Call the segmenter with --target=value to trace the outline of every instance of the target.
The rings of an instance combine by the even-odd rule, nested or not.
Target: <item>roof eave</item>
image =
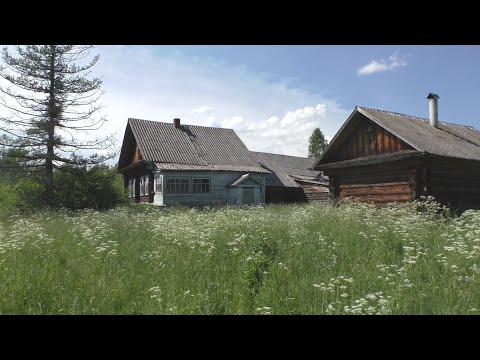
[[[424,157],[430,154],[419,151],[409,150],[408,152],[404,152],[394,153],[388,155],[372,156],[360,158],[352,159],[324,164],[319,165],[319,169],[324,170],[342,168],[361,166],[396,161],[418,157]]]

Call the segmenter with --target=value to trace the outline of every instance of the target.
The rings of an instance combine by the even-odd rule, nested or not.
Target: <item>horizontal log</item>
[[[392,194],[390,195],[399,194],[410,194],[411,189],[407,184],[402,186],[381,187],[363,188],[357,188],[345,189],[341,190],[341,194],[345,196],[366,195],[381,195]]]
[[[385,187],[398,186],[403,186],[408,185],[408,181],[402,181],[398,182],[394,182],[376,183],[372,183],[366,184],[362,183],[358,184],[347,184],[339,185],[340,189],[361,188]]]
[[[375,167],[365,166],[357,168],[351,167],[353,168],[344,168],[341,175],[345,176],[352,175],[359,175],[357,174],[365,175],[388,175],[396,173],[402,174],[407,172],[407,166],[403,165],[395,168],[387,165],[380,167]]]
[[[340,198],[350,198],[355,201],[388,201],[392,202],[395,201],[406,201],[411,200],[411,195],[409,194],[398,194],[380,195],[376,195],[354,196],[342,196],[342,194],[341,193]]]
[[[378,176],[380,177],[359,177],[343,178],[343,177],[338,180],[339,185],[367,184],[387,183],[396,182],[408,182],[409,180],[407,176],[395,177],[382,177]]]

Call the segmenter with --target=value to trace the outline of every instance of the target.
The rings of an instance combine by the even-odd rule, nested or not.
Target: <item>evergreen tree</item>
[[[7,81],[8,86],[0,86],[1,104],[5,111],[0,113],[0,128],[11,136],[15,137],[17,141],[0,144],[9,147],[21,148],[25,150],[21,158],[28,163],[32,172],[40,172],[44,180],[47,204],[50,194],[54,189],[53,171],[62,165],[91,165],[101,163],[115,155],[111,153],[101,155],[94,153],[86,157],[74,152],[81,151],[107,151],[113,148],[113,135],[93,139],[87,134],[100,128],[106,120],[100,113],[102,107],[97,102],[102,93],[101,88],[102,82],[99,78],[87,79],[99,58],[98,54],[88,61],[92,46],[33,45],[24,47],[16,47],[18,57],[12,56],[5,47],[2,56],[5,65],[0,67],[0,76]]]
[[[326,149],[328,145],[328,142],[325,137],[321,130],[319,128],[315,128],[311,135],[309,139],[308,156],[311,158],[319,159]]]

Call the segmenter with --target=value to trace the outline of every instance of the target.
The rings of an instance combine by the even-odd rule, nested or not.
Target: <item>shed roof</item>
[[[261,165],[272,172],[272,173],[266,176],[266,186],[300,187],[299,184],[289,175],[305,176],[311,178],[315,178],[321,174],[321,172],[311,170],[311,168],[314,164],[315,160],[311,158],[307,158],[260,152],[252,152],[251,153],[258,160]]]

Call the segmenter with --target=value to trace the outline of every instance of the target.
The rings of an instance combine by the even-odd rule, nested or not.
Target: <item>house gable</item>
[[[416,149],[412,146],[361,113],[355,110],[348,119],[336,135],[322,157],[315,166],[323,164],[348,160],[365,157],[381,155]]]
[[[245,186],[256,186],[258,185],[263,186],[263,184],[261,182],[254,178],[249,174],[244,174],[231,183],[230,187],[235,187],[240,185]]]
[[[144,159],[139,148],[135,137],[131,128],[130,124],[127,124],[120,154],[118,165],[119,170],[130,165]]]

